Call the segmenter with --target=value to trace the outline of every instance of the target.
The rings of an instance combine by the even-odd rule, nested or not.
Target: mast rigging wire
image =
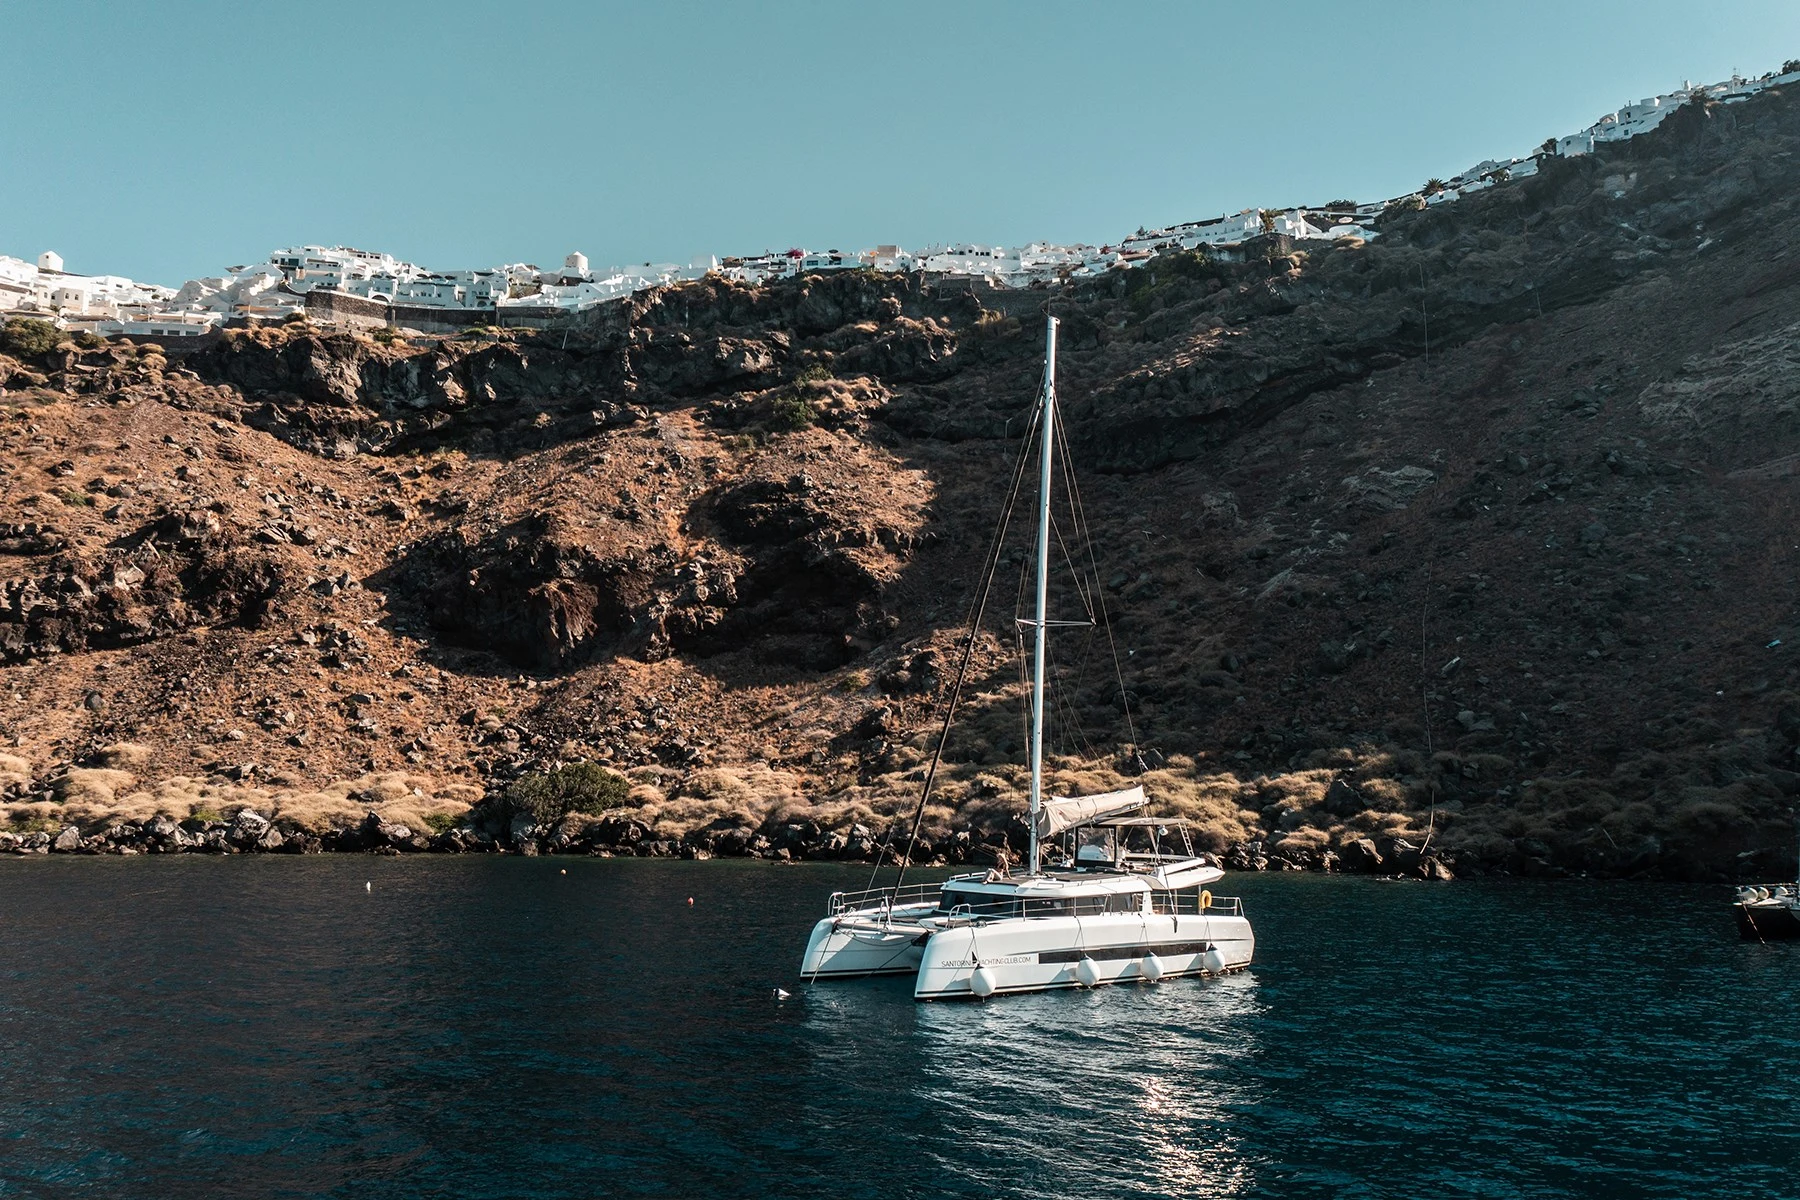
[[[1028,420],[1006,498],[985,558],[980,583],[971,604],[968,625],[969,632],[946,705],[935,749],[927,770],[911,825],[905,854],[900,858],[895,887],[897,893],[909,865],[925,809],[933,788],[977,643],[1007,531],[1030,456],[1029,447],[1041,420],[1034,405],[1034,416]],[[868,887],[873,890],[883,860],[891,847],[894,829],[891,825],[878,852]]]

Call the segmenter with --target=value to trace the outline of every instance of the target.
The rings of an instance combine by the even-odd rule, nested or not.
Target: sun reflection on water
[[[919,1005],[916,1020],[922,1071],[914,1084],[956,1145],[938,1158],[945,1171],[975,1185],[1022,1195],[1059,1196],[1084,1185],[1117,1195],[1243,1196],[1257,1185],[1257,1164],[1234,1125],[1238,1114],[1261,1101],[1262,1083],[1244,1065],[1258,1053],[1257,1024],[1262,1009],[1254,976],[1241,975],[1223,980],[1180,980],[1157,986],[1131,986],[1011,997],[983,1004]]]

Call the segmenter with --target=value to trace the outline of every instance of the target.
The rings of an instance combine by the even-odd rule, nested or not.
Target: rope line
[[[900,860],[895,886],[896,892],[903,882],[916,843],[924,812],[933,788],[979,638],[981,622],[985,614],[1005,537],[1029,459],[1029,446],[1041,419],[1034,407],[1034,416],[1027,422],[1007,496],[985,559],[981,579],[971,603],[968,625],[969,632],[947,702],[935,749],[926,774],[910,828],[906,852]],[[894,829],[892,825],[877,854],[870,880],[870,889],[891,846]]]

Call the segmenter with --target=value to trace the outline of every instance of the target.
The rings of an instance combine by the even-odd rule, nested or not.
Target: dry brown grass
[[[121,742],[106,747],[100,752],[99,759],[104,766],[119,770],[136,771],[148,763],[153,753],[152,748],[139,743]]]
[[[0,754],[0,785],[29,783],[33,777],[32,765],[25,759],[11,754]]]
[[[1330,835],[1326,831],[1315,828],[1305,828],[1284,833],[1270,844],[1270,849],[1278,854],[1297,855],[1306,855],[1315,854],[1326,849],[1331,843]]]
[[[383,819],[421,828],[429,814],[461,815],[480,797],[480,790],[469,785],[398,772],[372,774],[335,782],[318,790],[268,788],[178,775],[139,790],[126,791],[136,780],[127,772],[101,768],[73,770],[57,787],[61,801],[20,803],[8,806],[3,814],[14,826],[34,823],[104,826],[123,821],[144,821],[160,815],[184,820],[195,815],[229,817],[246,807],[292,828],[315,832],[354,824],[372,809]]]
[[[70,810],[87,812],[105,810],[114,803],[119,793],[136,784],[136,776],[127,771],[107,768],[76,768],[55,782],[54,791],[57,801]]]

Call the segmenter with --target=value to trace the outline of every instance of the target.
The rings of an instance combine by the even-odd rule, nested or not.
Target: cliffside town
[[[1419,192],[1368,204],[1345,200],[1279,209],[1258,208],[1134,233],[1115,244],[1002,247],[965,243],[910,250],[888,244],[856,252],[791,250],[675,263],[643,263],[592,270],[585,255],[571,252],[559,268],[515,263],[473,270],[433,271],[380,252],[312,245],[277,250],[264,262],[167,288],[115,276],[86,276],[65,271],[62,257],[48,250],[33,263],[0,254],[0,309],[36,315],[72,332],[157,339],[203,337],[222,328],[279,322],[304,314],[321,323],[360,328],[384,327],[414,333],[444,333],[483,324],[531,328],[559,325],[575,314],[655,288],[710,276],[751,285],[834,271],[861,269],[1011,289],[1073,284],[1141,266],[1159,255],[1204,249],[1217,260],[1241,257],[1244,244],[1271,235],[1302,242],[1375,238],[1381,218],[1445,204],[1515,179],[1529,178],[1545,160],[1577,156],[1651,132],[1685,104],[1741,104],[1764,90],[1800,81],[1800,59],[1762,76],[1696,86],[1630,103],[1576,134],[1547,139],[1531,156],[1484,161],[1446,180],[1432,179]]]
[[[712,269],[569,313],[554,334],[485,325],[451,337],[301,319],[193,339],[70,339],[15,320],[0,335],[0,799],[4,847],[102,851],[358,848],[867,857],[916,794],[958,634],[1039,371],[1041,313],[1063,317],[1061,391],[1128,695],[1120,695],[1101,638],[1058,661],[1057,790],[1097,790],[1139,772],[1162,810],[1194,818],[1208,847],[1242,867],[1712,878],[1766,873],[1791,858],[1800,737],[1794,493],[1800,443],[1793,214],[1800,195],[1800,91],[1785,74],[1730,95],[1689,94],[1648,132],[1486,171],[1443,201],[1383,205],[1376,238],[1243,229],[1232,251],[1161,244],[1134,267],[976,288],[939,272],[803,270],[757,281]],[[1016,832],[1022,746],[1010,612],[995,613],[926,826],[926,858],[981,862]],[[623,781],[605,811],[535,820],[517,784],[586,762]]]

